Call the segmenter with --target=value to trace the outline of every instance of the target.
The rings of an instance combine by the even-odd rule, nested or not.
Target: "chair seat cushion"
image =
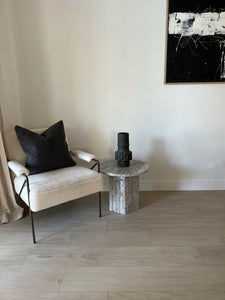
[[[101,174],[87,168],[80,166],[74,166],[46,172],[33,175],[29,175],[30,193],[30,200],[31,210],[35,212],[78,198],[101,191],[102,187],[102,178]],[[14,186],[17,193],[19,193],[20,190],[24,181],[24,176],[19,176],[14,179]],[[29,206],[26,187],[22,190],[21,199]]]

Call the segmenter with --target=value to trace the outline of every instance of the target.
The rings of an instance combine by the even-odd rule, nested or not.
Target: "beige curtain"
[[[14,194],[12,186],[6,157],[3,140],[3,124],[1,110],[1,106],[0,109],[0,223],[5,223],[16,220],[22,217],[23,215],[23,209],[16,203]]]

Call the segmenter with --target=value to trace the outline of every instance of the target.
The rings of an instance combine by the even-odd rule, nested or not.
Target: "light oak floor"
[[[15,222],[0,226],[0,300],[39,300],[44,299],[53,300],[108,300],[145,300],[149,299],[158,300],[218,300],[225,299],[225,191],[194,191],[192,192],[140,192],[140,207],[138,211],[125,216],[108,212],[108,193],[103,193],[103,218],[98,218],[97,196],[93,196],[81,199],[40,212],[34,216],[38,243],[34,245],[32,241],[29,215]]]

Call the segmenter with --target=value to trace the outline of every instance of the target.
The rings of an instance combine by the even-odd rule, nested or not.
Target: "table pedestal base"
[[[117,213],[124,214],[124,215],[137,210],[139,209],[139,176],[127,177],[123,177],[109,176],[109,210]]]

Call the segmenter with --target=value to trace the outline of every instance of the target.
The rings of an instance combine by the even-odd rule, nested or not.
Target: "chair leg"
[[[99,217],[102,217],[101,208],[101,192],[99,192]]]
[[[33,213],[30,206],[30,195],[29,180],[27,176],[26,175],[27,190],[28,199],[29,209],[30,216],[31,222],[32,231],[33,241],[34,245],[36,242],[35,232],[34,228]]]
[[[33,213],[30,209],[30,214],[31,222],[32,230],[33,242],[35,245],[36,241],[35,232],[34,228]]]

